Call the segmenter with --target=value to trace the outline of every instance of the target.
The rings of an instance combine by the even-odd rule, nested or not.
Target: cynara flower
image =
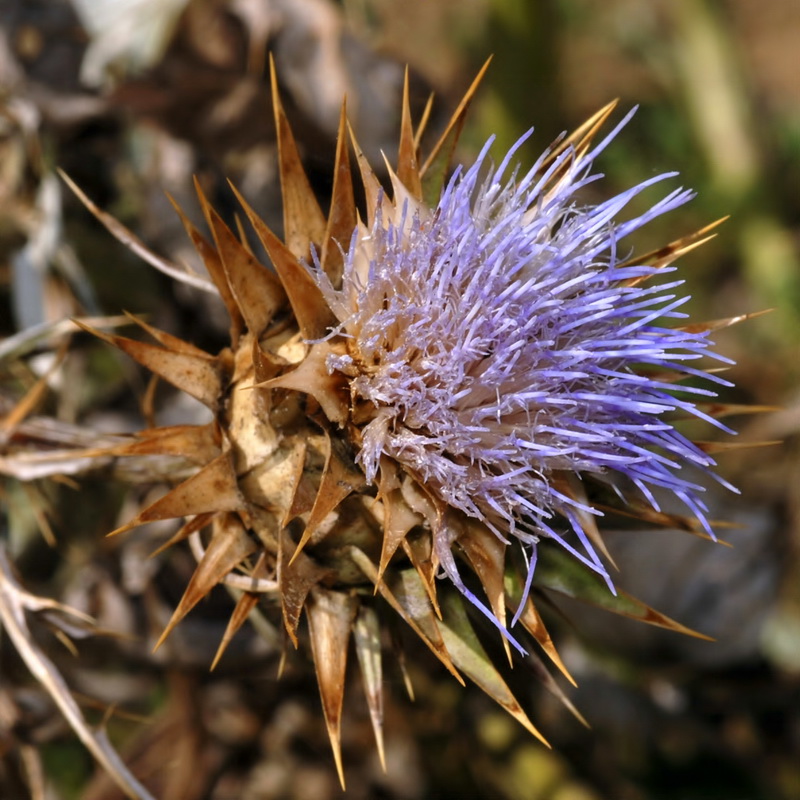
[[[337,289],[320,269],[315,275],[339,323],[335,335],[347,338],[347,354],[327,356],[328,369],[346,374],[353,397],[375,408],[363,430],[357,459],[369,482],[375,482],[384,457],[389,457],[444,504],[482,522],[504,542],[520,540],[529,560],[529,588],[539,539],[551,538],[608,581],[608,574],[581,521],[597,510],[563,490],[566,475],[593,475],[612,484],[623,475],[658,509],[652,488],[666,489],[678,497],[709,531],[699,486],[681,473],[687,463],[707,470],[715,461],[675,429],[664,416],[678,409],[706,418],[690,400],[676,396],[675,385],[641,369],[699,374],[685,363],[709,354],[708,331],[664,327],[664,321],[687,316],[677,310],[689,297],[675,293],[683,280],[645,286],[643,280],[670,270],[628,260],[627,237],[654,218],[691,200],[692,192],[675,188],[648,210],[623,222],[621,216],[632,199],[649,187],[675,176],[671,173],[652,178],[599,205],[582,204],[582,189],[602,177],[592,165],[632,115],[593,149],[578,155],[570,146],[553,159],[546,153],[524,176],[513,164],[515,152],[531,133],[524,135],[496,168],[489,164],[490,139],[470,169],[457,168],[434,209],[427,208],[393,176],[394,202],[379,204],[371,226],[359,225],[349,244],[341,287]],[[445,524],[434,532],[434,550],[447,575],[478,605],[490,614],[462,583],[451,553],[454,536]],[[714,396],[708,388],[679,387],[682,394]]]
[[[186,278],[219,295],[230,316],[230,346],[213,355],[140,322],[158,344],[99,334],[212,410],[212,424],[148,430],[111,454],[180,454],[199,470],[117,532],[157,519],[191,517],[170,542],[189,537],[198,567],[163,637],[219,582],[241,595],[219,653],[265,594],[279,601],[259,606],[267,618],[278,609],[290,642],[308,641],[317,672],[325,721],[341,776],[340,729],[349,639],[353,639],[380,754],[383,722],[381,647],[399,640],[384,634],[383,615],[398,614],[453,675],[472,679],[534,734],[540,737],[482,645],[461,597],[465,595],[521,650],[534,641],[569,678],[535,604],[551,588],[673,630],[688,630],[621,592],[587,590],[584,567],[610,584],[597,517],[609,505],[663,525],[710,531],[699,485],[685,475],[690,466],[709,473],[714,461],[673,427],[670,412],[710,419],[692,400],[714,394],[709,388],[676,384],[686,376],[725,383],[692,363],[709,353],[708,325],[665,326],[681,316],[680,280],[650,286],[647,279],[668,273],[675,258],[704,241],[707,228],[644,256],[633,256],[626,238],[650,220],[686,202],[692,193],[676,188],[643,213],[623,219],[631,199],[672,175],[661,175],[596,206],[585,203],[585,187],[599,178],[592,164],[626,120],[596,147],[591,142],[613,108],[605,108],[526,171],[514,166],[516,147],[494,168],[486,146],[473,166],[443,177],[476,82],[422,166],[405,94],[396,176],[387,195],[356,145],[367,202],[366,222],[358,222],[343,112],[330,211],[325,218],[309,186],[273,80],[280,169],[285,200],[285,244],[239,199],[274,268],[263,267],[199,193],[214,244],[183,218],[212,281]],[[688,518],[654,511],[659,491],[679,497],[689,510]],[[89,203],[109,228],[159,267],[165,264]],[[521,626],[508,633],[507,606]]]

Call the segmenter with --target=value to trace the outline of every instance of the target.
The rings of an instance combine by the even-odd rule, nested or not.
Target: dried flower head
[[[480,642],[480,614],[473,620],[464,596],[502,631],[504,646],[526,651],[532,639],[569,679],[535,604],[550,588],[675,631],[692,632],[625,594],[611,592],[598,516],[614,507],[654,524],[710,535],[701,486],[685,475],[687,464],[713,475],[709,447],[685,439],[668,416],[673,412],[714,421],[697,399],[713,395],[707,381],[725,382],[691,364],[709,353],[708,330],[737,320],[669,327],[685,298],[674,293],[682,282],[646,283],[668,271],[675,258],[703,242],[710,227],[646,255],[632,255],[626,238],[657,216],[686,203],[692,193],[675,188],[645,212],[624,220],[625,207],[642,191],[672,175],[655,177],[600,205],[586,205],[582,190],[600,177],[592,165],[628,118],[597,144],[592,143],[614,106],[603,109],[574,133],[557,141],[527,173],[514,165],[516,147],[494,168],[485,147],[474,165],[445,179],[456,138],[480,75],[422,166],[405,93],[397,169],[387,194],[353,142],[366,196],[366,221],[356,215],[343,109],[330,214],[325,219],[308,184],[272,78],[287,233],[283,243],[239,197],[273,268],[262,267],[199,192],[213,244],[181,215],[231,320],[231,346],[214,356],[139,321],[157,345],[95,332],[214,411],[211,425],[146,430],[114,454],[179,454],[196,462],[199,470],[117,532],[157,519],[190,517],[170,542],[189,538],[199,566],[161,640],[219,582],[242,590],[219,654],[244,620],[258,608],[261,595],[278,596],[287,637],[298,646],[304,613],[330,739],[341,776],[339,733],[349,640],[353,639],[381,758],[383,615],[398,614],[456,678],[469,677],[536,735],[540,737]],[[671,493],[687,505],[687,517],[659,512],[654,491]],[[112,231],[132,242],[131,235],[85,200]],[[587,587],[586,569],[600,577],[601,593]],[[704,377],[703,386],[677,386],[684,377]],[[554,681],[536,669],[548,688],[559,693]],[[714,404],[714,416],[725,415],[727,406]],[[152,263],[165,265],[134,241]]]

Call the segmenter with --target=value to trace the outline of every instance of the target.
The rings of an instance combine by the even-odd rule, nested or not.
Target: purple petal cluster
[[[354,396],[375,405],[375,417],[363,428],[363,444],[358,459],[370,481],[376,478],[382,456],[393,459],[443,502],[482,522],[505,541],[519,540],[533,563],[538,540],[551,537],[604,578],[609,577],[580,520],[598,512],[563,490],[564,477],[590,474],[610,483],[632,483],[654,507],[654,490],[671,492],[707,526],[701,487],[684,475],[689,464],[707,471],[715,462],[674,428],[665,417],[676,410],[703,417],[691,397],[715,395],[709,388],[679,386],[656,375],[675,371],[725,383],[692,367],[690,363],[710,353],[708,335],[664,324],[685,315],[678,310],[689,297],[679,294],[680,279],[652,285],[643,279],[672,270],[622,262],[630,256],[623,240],[651,220],[689,201],[692,192],[676,188],[636,217],[620,219],[634,196],[674,175],[654,177],[596,206],[582,202],[583,188],[603,176],[593,171],[593,160],[617,134],[628,118],[591,151],[580,155],[568,149],[547,166],[546,154],[526,175],[512,165],[517,144],[497,168],[490,164],[488,142],[472,168],[458,170],[447,184],[435,209],[424,208],[396,182],[394,204],[383,202],[371,227],[359,226],[349,247],[341,289],[336,289],[317,271],[317,279],[340,323],[337,333],[347,338],[348,355],[329,359],[329,368],[349,375]],[[451,558],[441,560],[446,572],[461,586]]]

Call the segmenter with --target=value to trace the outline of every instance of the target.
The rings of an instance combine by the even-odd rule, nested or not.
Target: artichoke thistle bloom
[[[703,417],[692,402],[676,398],[673,385],[638,371],[643,366],[689,373],[683,363],[709,353],[708,332],[663,327],[657,321],[686,316],[676,311],[689,297],[674,295],[682,280],[647,288],[640,284],[660,268],[621,260],[624,238],[654,218],[690,200],[690,191],[675,189],[645,212],[623,223],[617,217],[637,194],[675,174],[655,177],[597,206],[581,206],[578,192],[601,175],[593,173],[593,161],[630,117],[594,148],[579,155],[567,148],[546,167],[547,153],[522,178],[511,165],[516,144],[497,169],[487,165],[490,139],[471,169],[455,171],[434,210],[423,205],[394,177],[394,202],[380,204],[371,227],[361,225],[352,237],[339,290],[320,269],[315,275],[339,324],[334,334],[346,337],[348,354],[328,356],[327,369],[347,375],[353,397],[373,410],[363,430],[357,459],[369,483],[375,483],[384,456],[396,462],[443,505],[478,520],[505,543],[518,539],[529,557],[529,586],[539,539],[551,538],[607,580],[608,574],[580,519],[598,511],[558,487],[567,475],[592,474],[605,482],[624,475],[657,508],[650,486],[676,494],[710,532],[698,494],[703,489],[680,474],[684,463],[709,469],[715,461],[676,430],[663,416],[678,408]],[[434,525],[434,551],[447,576],[477,605],[492,615],[461,582],[451,550],[458,535],[445,524]],[[714,395],[708,388],[681,388],[685,393]],[[557,520],[566,520],[571,538]]]
[[[667,418],[672,411],[717,422],[696,401],[714,394],[709,388],[677,386],[681,378],[710,376],[690,363],[709,354],[708,330],[737,320],[685,326],[666,325],[680,315],[679,280],[650,286],[647,279],[669,272],[674,259],[706,240],[710,227],[642,256],[631,255],[625,238],[656,217],[685,203],[692,193],[675,188],[646,211],[620,222],[631,199],[671,175],[655,177],[599,205],[584,205],[584,188],[599,178],[592,164],[627,119],[596,145],[594,139],[614,108],[609,106],[550,148],[528,172],[514,166],[515,147],[495,168],[485,147],[473,166],[444,177],[478,77],[424,164],[404,96],[398,162],[387,193],[353,141],[366,199],[366,220],[356,212],[343,108],[330,212],[324,217],[307,180],[272,77],[284,208],[284,242],[238,197],[272,267],[262,266],[198,191],[213,243],[180,214],[212,280],[202,286],[218,294],[230,317],[230,345],[215,355],[135,319],[157,344],[93,331],[211,409],[211,424],[146,430],[112,453],[178,455],[197,464],[197,472],[116,532],[159,519],[189,518],[169,543],[188,538],[199,565],[161,640],[215,585],[226,584],[239,598],[219,653],[248,616],[259,614],[263,632],[275,605],[259,603],[264,595],[278,598],[282,625],[295,647],[307,640],[315,666],[326,724],[341,777],[340,726],[350,639],[358,659],[379,753],[383,759],[382,648],[389,644],[384,619],[398,615],[459,681],[468,676],[535,735],[541,737],[481,643],[482,612],[516,648],[534,662],[533,641],[571,681],[537,609],[537,600],[552,591],[598,602],[586,589],[585,570],[606,582],[600,603],[613,611],[682,632],[693,632],[612,587],[604,561],[608,556],[597,521],[606,508],[664,526],[710,534],[700,487],[684,474],[688,465],[710,473],[709,446],[688,441]],[[156,265],[165,264],[84,198],[99,219]],[[655,493],[671,493],[687,506],[687,517],[658,511]],[[565,700],[553,680],[537,667],[536,676]]]

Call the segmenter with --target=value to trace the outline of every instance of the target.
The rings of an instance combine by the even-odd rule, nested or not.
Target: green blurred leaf
[[[618,588],[614,595],[602,580],[579,562],[561,550],[554,547],[540,547],[535,578],[535,586],[556,592],[616,614],[687,635],[711,641],[710,637],[689,628],[657,611],[646,604]]]

